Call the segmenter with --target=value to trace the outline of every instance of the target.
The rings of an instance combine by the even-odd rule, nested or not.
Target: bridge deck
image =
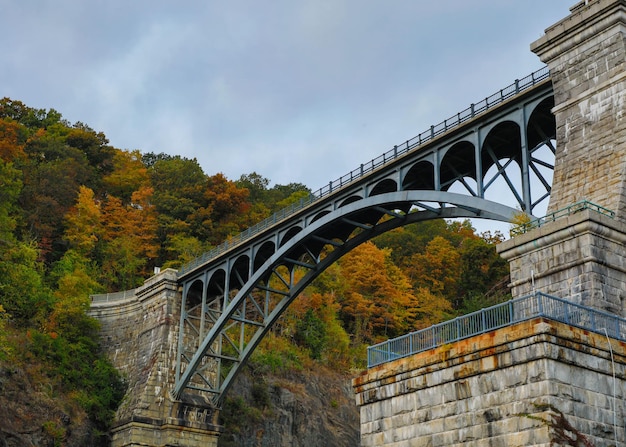
[[[272,228],[277,224],[298,213],[324,197],[339,193],[342,189],[369,175],[384,166],[420,149],[424,148],[437,139],[457,130],[462,126],[482,117],[486,114],[534,88],[542,86],[550,82],[550,75],[548,67],[544,67],[517,81],[506,87],[437,124],[409,139],[397,145],[375,158],[351,171],[310,194],[308,198],[299,201],[281,210],[237,235],[230,238],[218,246],[180,268],[178,275],[182,276],[202,265],[243,244],[253,237]]]

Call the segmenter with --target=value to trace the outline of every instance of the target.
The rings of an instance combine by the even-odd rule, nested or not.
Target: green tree
[[[464,306],[464,300],[469,297],[496,293],[498,291],[493,289],[499,284],[506,282],[509,274],[509,267],[508,262],[499,256],[495,249],[495,244],[490,243],[482,238],[468,238],[463,241],[460,250],[460,260],[461,266],[459,280],[459,289],[464,291],[455,304],[457,308]],[[507,291],[506,295],[510,297]]]
[[[315,313],[313,309],[309,308],[299,320],[296,324],[295,339],[296,343],[309,349],[312,358],[318,360],[320,359],[324,348],[327,344],[327,340],[326,327],[324,323]]]
[[[10,316],[15,319],[21,324],[29,324],[38,320],[50,307],[52,301],[51,292],[45,285],[43,280],[44,270],[42,263],[38,260],[39,252],[34,244],[16,242],[3,249],[0,253],[0,303]]]
[[[15,240],[14,233],[17,225],[17,221],[16,217],[20,211],[17,202],[22,186],[20,171],[14,168],[13,164],[0,159],[0,254],[5,246],[12,244]]]
[[[147,166],[154,192],[152,203],[155,207],[158,225],[157,236],[161,249],[157,263],[162,266],[169,261],[175,261],[178,252],[173,241],[177,238],[195,238],[199,240],[206,240],[194,229],[191,216],[204,205],[203,196],[206,180],[206,176],[197,161],[178,156],[174,157],[163,154],[151,154],[143,155],[143,162]]]

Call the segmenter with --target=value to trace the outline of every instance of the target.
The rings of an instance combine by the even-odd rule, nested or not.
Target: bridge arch
[[[472,179],[475,182],[477,178],[477,164],[475,146],[470,142],[465,139],[454,144],[445,151],[440,167],[440,186],[441,190],[446,191],[456,182],[460,182],[469,193],[473,195],[479,195],[475,188],[473,188],[466,182],[466,178]]]
[[[338,258],[359,244],[385,231],[417,221],[438,218],[480,218],[508,221],[520,208],[532,214],[533,207],[550,194],[554,155],[555,121],[551,114],[553,91],[546,71],[522,80],[447,120],[337,179],[288,210],[283,210],[181,269],[179,277],[185,292],[198,280],[205,283],[210,273],[222,269],[224,273],[211,289],[211,293],[222,293],[220,312],[209,313],[205,303],[200,314],[185,314],[187,293],[183,293],[180,334],[201,334],[189,344],[180,336],[174,395],[179,398],[185,389],[194,389],[217,406],[240,368],[275,320],[304,287]],[[504,182],[514,199],[499,200],[485,194],[500,189],[497,185]],[[532,178],[540,180],[538,194],[530,182]],[[198,316],[203,330],[194,331]],[[214,299],[204,289],[203,300]],[[305,275],[295,275],[296,269],[304,269]],[[516,170],[515,178],[508,173],[512,169]],[[540,157],[547,149],[548,159]]]
[[[431,161],[421,160],[411,166],[407,171],[402,181],[402,190],[435,190],[439,189],[435,182],[435,166]]]
[[[415,222],[437,218],[467,218],[478,217],[509,222],[516,209],[477,197],[440,191],[409,190],[383,193],[355,201],[326,214],[296,233],[276,250],[272,255],[245,280],[242,271],[249,266],[249,258],[245,255],[238,257],[231,271],[231,288],[235,294],[219,314],[211,314],[211,328],[194,343],[189,343],[196,351],[184,356],[174,394],[179,398],[186,387],[205,392],[214,405],[219,406],[222,397],[245,362],[269,329],[299,293],[330,265],[353,248],[378,235],[395,228]],[[305,275],[294,275],[296,268],[303,269]],[[208,364],[215,366],[209,374],[204,366]]]
[[[395,180],[389,179],[385,179],[378,182],[371,190],[369,194],[370,198],[372,196],[398,191],[398,186]]]

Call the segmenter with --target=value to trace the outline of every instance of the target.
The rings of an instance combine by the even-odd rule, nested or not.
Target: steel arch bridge
[[[331,264],[358,245],[389,230],[418,221],[439,218],[481,218],[507,222],[522,209],[529,214],[549,197],[555,153],[556,124],[551,110],[554,106],[554,95],[548,69],[544,68],[502,90],[387,152],[314,193],[311,197],[257,225],[181,269],[178,274],[182,292],[182,298],[174,398],[182,400],[185,390],[192,390],[215,407],[219,407],[223,396],[259,342],[299,293]]]

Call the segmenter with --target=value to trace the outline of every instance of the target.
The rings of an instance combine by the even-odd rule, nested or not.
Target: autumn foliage
[[[156,267],[178,267],[276,211],[309,195],[307,186],[297,183],[270,186],[270,181],[255,172],[243,175],[234,182],[221,173],[206,174],[196,159],[114,148],[104,135],[79,122],[71,125],[55,110],[32,109],[20,102],[5,98],[0,103],[0,330],[9,326],[28,328],[33,351],[51,361],[49,349],[60,349],[68,355],[96,332],[91,321],[85,316],[89,294],[130,289],[141,285]],[[500,236],[476,235],[469,222],[448,222],[440,220],[414,224],[385,234],[354,249],[331,267],[301,294],[271,333],[275,346],[279,338],[293,348],[291,359],[307,359],[347,368],[359,363],[365,345],[432,324],[507,297],[497,285],[507,276],[507,266],[495,253],[494,246]],[[12,351],[6,340],[0,337],[0,359]],[[255,359],[263,358],[263,347]],[[84,362],[101,361],[91,357]]]

